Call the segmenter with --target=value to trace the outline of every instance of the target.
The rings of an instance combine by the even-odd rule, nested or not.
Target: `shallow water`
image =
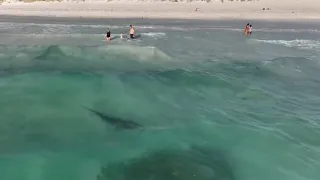
[[[241,35],[244,22],[234,21],[221,21],[209,22],[201,21],[101,20],[43,19],[35,21],[25,19],[19,21],[1,18],[0,67],[0,179],[15,180],[54,180],[133,179],[137,180],[184,179],[273,180],[316,180],[320,175],[320,97],[319,93],[320,85],[320,25],[307,23],[253,22],[254,32],[250,38]],[[144,127],[136,129],[115,128],[82,106],[88,107],[106,115],[135,122]],[[128,24],[133,24],[142,38],[136,40],[116,39],[109,43],[104,42],[103,32],[107,26],[118,36],[121,32],[127,32]]]

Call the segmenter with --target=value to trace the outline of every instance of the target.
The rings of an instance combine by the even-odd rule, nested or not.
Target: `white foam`
[[[262,28],[260,29],[254,29],[254,31],[267,32],[294,32],[296,33],[307,32],[320,33],[320,29],[278,29],[266,28]]]
[[[282,45],[288,47],[293,47],[303,49],[314,49],[320,51],[320,41],[312,40],[305,40],[301,39],[291,40],[262,40],[256,39],[256,41],[264,43],[271,44]]]
[[[167,36],[166,35],[166,33],[162,32],[151,32],[147,33],[141,33],[143,36],[152,37],[158,38],[163,37]]]

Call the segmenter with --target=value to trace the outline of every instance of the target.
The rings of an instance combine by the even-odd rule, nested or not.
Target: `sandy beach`
[[[29,16],[71,17],[94,18],[142,18],[173,19],[223,19],[278,20],[316,20],[320,19],[320,6],[318,6],[318,0],[264,0],[243,2],[235,1],[224,1],[223,3],[219,0],[207,3],[207,2],[190,2],[142,1],[127,1],[122,0],[118,1],[79,1],[45,2],[35,2],[27,3],[12,1],[4,1],[0,7],[0,15]]]

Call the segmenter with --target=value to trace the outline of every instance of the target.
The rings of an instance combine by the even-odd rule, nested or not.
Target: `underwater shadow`
[[[141,157],[124,162],[109,164],[101,168],[101,171],[96,180],[110,180],[108,179],[117,180],[161,180],[235,180],[234,170],[228,158],[224,152],[219,150],[210,148],[194,146],[186,150],[167,149],[144,155]]]

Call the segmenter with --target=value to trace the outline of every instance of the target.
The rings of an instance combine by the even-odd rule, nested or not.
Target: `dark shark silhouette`
[[[129,129],[136,129],[142,127],[141,125],[134,122],[133,121],[125,120],[119,118],[108,116],[102,113],[91,109],[87,107],[83,106],[86,109],[92,112],[101,118],[101,119],[110,124],[114,127],[116,128]]]

